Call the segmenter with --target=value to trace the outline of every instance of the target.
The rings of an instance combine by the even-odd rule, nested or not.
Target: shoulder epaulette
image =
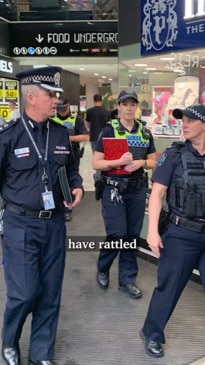
[[[182,147],[185,147],[185,143],[182,141],[176,141],[172,143],[171,146],[172,147],[173,146],[180,150]]]
[[[11,128],[18,123],[19,119],[18,117],[17,119],[15,119],[11,121],[6,123],[1,127],[0,128],[0,133],[2,133],[7,130]]]

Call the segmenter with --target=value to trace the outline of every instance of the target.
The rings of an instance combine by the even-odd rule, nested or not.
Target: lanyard
[[[47,161],[48,157],[48,149],[49,139],[50,123],[48,122],[47,124],[48,128],[48,132],[46,138],[46,143],[45,154],[44,159],[38,148],[34,139],[33,138],[23,117],[21,118],[28,135],[38,156],[39,160],[43,166],[43,169],[42,182],[45,186],[45,190],[47,191],[48,177],[47,173],[46,175],[45,165]]]

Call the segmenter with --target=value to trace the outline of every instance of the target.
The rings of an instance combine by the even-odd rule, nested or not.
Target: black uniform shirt
[[[172,145],[168,147],[157,161],[157,165],[155,170],[151,179],[153,182],[157,182],[168,187],[170,186],[172,180],[176,178],[182,177],[183,172],[182,159],[180,150],[174,145]],[[194,149],[190,141],[187,140],[185,143],[189,152],[193,153],[199,160],[205,160],[205,156],[201,156],[198,152],[198,151]]]
[[[7,127],[0,131],[0,192],[2,197],[5,201],[17,204],[25,208],[39,210],[44,209],[42,194],[45,190],[45,186],[42,181],[42,177],[44,167],[39,158],[20,117],[10,122]],[[76,162],[73,156],[72,150],[69,139],[67,129],[63,126],[62,126],[50,120],[42,124],[44,141],[46,142],[46,137],[48,133],[48,124],[49,126],[48,159],[45,163],[45,171],[48,176],[48,190],[53,192],[54,199],[56,208],[62,204],[63,199],[59,183],[58,172],[59,167],[65,165],[67,172],[69,182],[71,187],[83,189],[82,184],[82,179],[78,172]],[[38,136],[40,124],[30,119],[24,114],[24,119],[32,136],[35,141],[44,161],[46,145],[43,149],[39,146]]]

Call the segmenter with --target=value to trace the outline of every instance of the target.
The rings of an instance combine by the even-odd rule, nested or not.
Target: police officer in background
[[[139,120],[134,119],[135,112],[138,104],[138,98],[135,92],[123,90],[118,97],[118,107],[121,117],[117,120],[113,120],[103,130],[99,137],[95,152],[93,158],[93,168],[102,171],[102,175],[101,179],[104,184],[104,189],[102,195],[102,212],[107,236],[106,241],[110,242],[122,239],[127,242],[138,240],[142,226],[144,216],[147,184],[147,180],[144,169],[153,169],[155,166],[155,148],[151,132],[145,128],[145,124]],[[142,297],[142,292],[137,286],[135,281],[138,272],[138,268],[135,249],[121,249],[119,255],[119,290],[126,293],[132,298],[136,299]],[[110,268],[119,251],[117,248],[111,249],[100,249],[97,266],[97,281],[101,288],[107,289],[109,284],[109,274]],[[103,137],[116,138],[127,138],[129,152],[124,153],[119,159],[113,160],[106,160],[104,152]],[[117,168],[123,164],[126,171],[130,174],[117,174]],[[113,168],[116,173],[109,173]]]
[[[171,147],[167,148],[159,160],[157,166],[152,177],[153,185],[149,205],[149,220],[147,240],[150,248],[157,257],[160,257],[158,265],[158,283],[153,293],[146,318],[140,334],[144,342],[145,350],[148,355],[158,358],[164,355],[162,343],[165,343],[164,329],[179,299],[182,292],[191,276],[193,269],[198,267],[204,289],[205,289],[205,176],[205,106],[201,105],[191,105],[184,110],[176,109],[173,112],[173,116],[178,119],[182,119],[182,129],[185,142],[175,142]],[[168,223],[161,238],[158,231],[158,225],[162,198],[166,193],[169,210]]]
[[[85,126],[85,122],[84,122],[83,118],[75,113],[71,113],[70,108],[70,104],[67,97],[65,95],[61,95],[59,98],[59,103],[57,107],[57,113],[55,117],[52,119],[58,123],[63,125],[67,127],[69,131],[70,140],[72,145],[74,154],[77,161],[79,167],[80,161],[80,142],[84,142],[88,140],[88,131]]]
[[[7,300],[4,315],[2,334],[2,357],[7,365],[21,365],[19,342],[23,325],[29,313],[32,313],[31,333],[29,348],[28,365],[52,365],[51,361],[53,354],[56,335],[65,262],[65,247],[66,233],[64,213],[64,204],[59,182],[58,171],[61,166],[65,166],[69,182],[73,189],[72,193],[74,197],[73,207],[79,204],[83,194],[82,180],[71,151],[71,147],[67,131],[64,127],[53,122],[50,118],[54,116],[58,102],[56,92],[62,92],[60,85],[60,67],[46,67],[29,70],[17,75],[21,82],[22,94],[25,110],[21,118],[12,121],[0,133],[0,191],[3,201],[4,212],[3,216],[4,232],[2,238],[5,280],[7,289]]]
[[[59,103],[57,107],[57,112],[56,116],[52,119],[58,123],[68,128],[70,140],[73,148],[74,155],[76,159],[78,165],[79,167],[80,161],[80,142],[86,142],[88,139],[88,132],[85,126],[84,120],[79,116],[75,113],[71,113],[70,108],[70,104],[67,97],[65,95],[61,95],[59,99]],[[65,208],[65,217],[66,221],[70,221],[71,220],[71,216],[72,210],[67,208]]]

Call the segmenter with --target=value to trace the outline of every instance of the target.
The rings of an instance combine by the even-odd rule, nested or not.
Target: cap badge
[[[60,86],[60,73],[58,72],[54,74],[54,83],[56,86]]]

